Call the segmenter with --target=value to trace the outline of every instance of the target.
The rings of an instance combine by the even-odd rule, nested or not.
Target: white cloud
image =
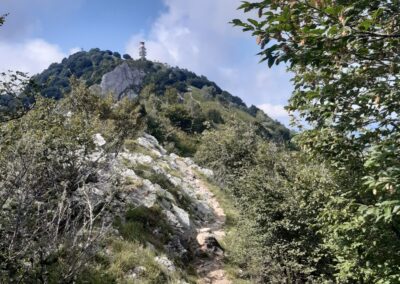
[[[0,41],[0,71],[15,70],[26,72],[32,75],[42,71],[54,62],[59,62],[65,55],[57,45],[51,44],[41,39],[31,39],[21,43],[17,43],[4,41]]]
[[[174,65],[190,68],[197,72],[205,73],[219,61],[224,60],[224,52],[219,52],[225,48],[228,51],[230,47],[226,37],[243,37],[243,34],[238,30],[233,29],[228,23],[236,16],[240,16],[236,9],[240,4],[240,0],[221,0],[217,1],[213,0],[194,1],[178,0],[165,0],[164,2],[168,8],[168,11],[160,16],[153,25],[149,34],[145,35],[141,34],[132,36],[127,45],[127,52],[135,57],[138,53],[138,45],[140,40],[146,41],[149,59],[162,61]]]
[[[54,62],[58,62],[67,55],[63,52],[59,46],[48,42],[44,39],[37,36],[38,32],[42,31],[46,28],[40,18],[50,15],[55,18],[59,19],[67,16],[81,7],[86,0],[72,0],[68,1],[60,0],[30,0],[28,5],[26,0],[1,0],[2,11],[9,14],[4,25],[0,29],[0,71],[13,70],[17,70],[27,72],[32,75],[42,71]]]
[[[262,110],[270,116],[275,119],[283,119],[281,118],[287,119],[289,116],[288,112],[285,110],[283,105],[274,105],[266,103],[265,104],[257,105],[258,108]]]
[[[243,33],[240,28],[235,28],[229,23],[232,19],[250,17],[237,10],[241,0],[206,0],[198,1],[176,0],[163,0],[168,9],[156,20],[147,34],[143,33],[133,35],[126,46],[126,52],[134,57],[138,57],[139,42],[145,40],[149,59],[168,63],[173,66],[178,66],[189,69],[201,75],[205,75],[220,86],[233,94],[241,97],[247,104],[263,105],[284,105],[291,93],[290,75],[286,73],[284,66],[270,69],[264,64],[257,64],[260,58],[256,56],[259,48],[249,33]],[[278,108],[269,108],[267,112],[272,116],[272,112],[279,113],[279,118],[283,117],[282,112],[278,112]]]

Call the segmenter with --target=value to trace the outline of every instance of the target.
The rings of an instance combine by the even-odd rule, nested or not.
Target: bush
[[[322,165],[309,162],[298,152],[290,152],[284,148],[263,140],[257,136],[254,129],[244,124],[229,124],[218,130],[206,133],[195,157],[198,162],[213,169],[217,178],[234,198],[241,212],[238,230],[246,241],[237,243],[231,253],[231,260],[239,265],[247,274],[247,278],[256,279],[261,283],[320,283],[326,280],[332,279],[335,271],[331,268],[334,261],[331,252],[325,247],[324,242],[319,232],[322,226],[319,219],[329,198],[329,194],[335,186],[335,182],[329,172]]]
[[[206,120],[204,116],[200,113],[194,117],[183,105],[172,105],[167,108],[166,112],[166,116],[175,127],[177,127],[187,133],[201,133],[205,130],[206,126],[204,123]]]
[[[159,143],[163,143],[165,141],[166,137],[165,137],[167,132],[164,125],[163,124],[159,119],[151,115],[147,116],[147,127],[146,129],[148,134],[149,134],[155,137],[159,142]]]
[[[167,117],[173,125],[184,131],[188,133],[190,133],[192,128],[192,122],[193,118],[185,107],[181,105],[174,105],[169,107],[166,111],[166,115]]]
[[[128,54],[124,54],[123,57],[125,60],[130,60],[133,58]]]
[[[164,245],[170,241],[173,234],[173,230],[166,220],[161,208],[157,205],[151,208],[150,209],[142,205],[138,207],[130,207],[126,212],[124,218],[119,217],[115,218],[114,225],[118,230],[123,239],[130,242],[136,242],[145,245],[150,243],[160,250],[164,250]],[[157,230],[158,234],[154,234],[155,230]]]
[[[88,90],[84,84],[73,81],[72,92],[63,100],[58,102],[53,100],[38,97],[34,108],[23,116],[0,125],[0,235],[0,283],[36,283],[36,281],[47,283],[55,279],[59,282],[71,282],[90,262],[106,232],[96,226],[95,219],[100,224],[108,217],[107,199],[113,199],[105,191],[104,200],[100,201],[92,197],[86,184],[90,176],[106,166],[101,160],[96,163],[87,158],[96,151],[93,139],[94,134],[102,131],[105,124],[113,131],[108,142],[109,148],[104,149],[104,155],[118,150],[122,140],[140,127],[134,107],[122,104],[117,107],[102,101],[99,97]],[[110,184],[117,183],[116,177],[111,177]],[[104,109],[108,109],[108,116],[101,115]]]
[[[208,120],[214,122],[212,123],[220,124],[224,123],[224,121],[220,112],[221,111],[219,111],[215,109],[210,109],[209,111],[208,109],[206,116]]]

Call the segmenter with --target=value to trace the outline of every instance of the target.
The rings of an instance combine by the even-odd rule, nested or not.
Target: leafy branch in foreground
[[[266,0],[262,1],[244,1],[240,7],[245,12],[255,11],[259,16],[245,21],[233,20],[233,24],[253,33],[261,49],[261,61],[267,61],[269,67],[283,63],[287,64],[288,70],[294,73],[294,91],[287,108],[290,112],[297,113],[300,119],[305,121],[309,127],[295,138],[303,148],[316,158],[326,159],[336,171],[340,188],[327,206],[326,213],[322,215],[321,222],[325,222],[324,233],[329,247],[336,253],[339,282],[352,281],[359,282],[390,283],[400,277],[398,268],[400,231],[400,167],[397,153],[400,146],[399,132],[400,122],[399,112],[400,108],[400,48],[400,2],[387,0],[353,1],[323,0],[280,1]]]
[[[0,16],[0,26],[2,26],[4,24],[5,20],[5,18],[9,15],[7,14],[2,14],[4,15]]]

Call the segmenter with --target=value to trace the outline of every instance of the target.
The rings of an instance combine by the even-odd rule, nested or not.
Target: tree
[[[309,153],[328,160],[342,179],[340,190],[330,204],[331,208],[323,218],[327,223],[326,231],[329,246],[337,253],[340,280],[368,282],[387,281],[400,277],[395,264],[399,259],[399,253],[381,255],[380,251],[399,251],[400,229],[400,167],[395,152],[400,146],[400,122],[399,61],[400,25],[398,21],[400,14],[399,1],[378,0],[362,1],[307,0],[301,1],[285,0],[281,1],[264,0],[251,2],[246,1],[239,7],[246,12],[253,11],[258,12],[258,19],[251,18],[244,22],[237,19],[233,20],[233,24],[243,27],[245,31],[251,31],[261,48],[260,57],[271,67],[275,64],[285,63],[294,74],[294,91],[287,108],[290,112],[297,112],[302,120],[306,121],[309,127],[296,138]],[[375,238],[371,245],[371,237]]]
[[[175,88],[171,87],[167,87],[164,93],[164,96],[167,103],[171,105],[176,104],[179,102],[179,97],[178,92]]]
[[[120,53],[116,52],[113,52],[113,56],[119,58],[120,60],[121,56]]]
[[[207,119],[213,122],[213,123],[220,124],[224,123],[224,120],[219,110],[215,109],[209,109],[207,112]]]
[[[128,54],[124,54],[123,57],[125,60],[129,60],[133,58]]]
[[[89,90],[84,83],[72,80],[72,91],[63,100],[57,101],[38,96],[35,107],[22,117],[0,124],[0,225],[0,283],[71,283],[86,266],[98,250],[100,242],[111,225],[105,218],[109,213],[109,205],[117,188],[103,191],[104,199],[95,196],[92,185],[93,177],[108,168],[108,157],[115,157],[122,145],[125,138],[134,136],[141,124],[141,110],[135,102],[123,101],[115,105],[115,101],[103,99]],[[98,132],[109,142],[101,149],[95,145],[94,137]],[[110,173],[108,177],[113,185],[118,183],[118,175]]]
[[[9,70],[7,73],[5,72],[0,73],[0,123],[14,119],[23,115],[27,110],[33,106],[34,98],[38,90],[36,84],[29,78],[27,74],[19,71],[14,72]],[[8,14],[3,14],[5,15],[0,16],[0,26],[3,25]]]
[[[170,105],[166,110],[166,116],[170,121],[173,125],[186,132],[190,132],[192,128],[192,124],[193,118],[185,107],[181,105]]]

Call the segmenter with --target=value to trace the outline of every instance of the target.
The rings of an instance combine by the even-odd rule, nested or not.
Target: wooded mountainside
[[[98,49],[78,52],[31,78],[20,72],[2,74],[0,91],[0,282],[11,283],[394,283],[400,283],[400,144],[399,126],[400,94],[399,87],[400,1],[264,0],[243,2],[239,8],[250,17],[246,21],[234,18],[231,23],[252,34],[261,48],[260,57],[270,68],[283,63],[294,76],[294,91],[287,107],[300,131],[295,134],[254,106],[247,107],[241,99],[228,93],[206,78],[183,69]]]

